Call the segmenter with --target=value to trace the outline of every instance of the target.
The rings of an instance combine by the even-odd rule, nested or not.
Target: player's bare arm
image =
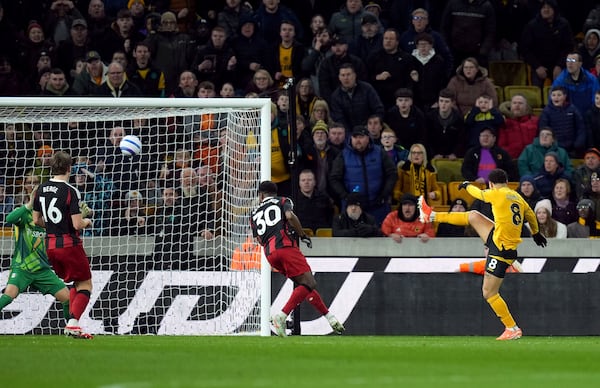
[[[70,216],[73,224],[73,227],[78,231],[92,226],[92,222],[91,219],[87,218],[83,218],[81,214],[74,214]]]
[[[289,210],[285,212],[285,214],[287,219],[290,224],[298,234],[301,238],[306,237],[306,235],[299,220],[293,211]]]

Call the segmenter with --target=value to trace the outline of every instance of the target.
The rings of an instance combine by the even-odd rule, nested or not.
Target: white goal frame
[[[16,108],[16,113],[20,113],[18,109],[27,107],[62,108],[124,108],[128,107],[141,108],[169,109],[174,108],[234,108],[251,108],[260,109],[260,153],[261,157],[260,172],[260,180],[267,180],[271,179],[271,100],[266,98],[184,98],[109,98],[87,97],[0,97],[0,105],[4,108]],[[269,319],[271,304],[271,269],[265,257],[263,251],[261,268],[260,315],[260,336],[270,336],[271,332]],[[88,251],[96,245],[102,245],[93,240],[112,237],[97,237],[84,240],[84,248]],[[122,243],[127,244],[142,244],[138,241],[130,241],[126,239]],[[7,252],[6,244],[2,244],[4,248],[2,254],[9,255],[13,252]],[[118,246],[118,252],[128,247]],[[139,241],[139,236],[134,238]]]

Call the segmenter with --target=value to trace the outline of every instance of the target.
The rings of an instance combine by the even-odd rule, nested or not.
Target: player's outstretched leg
[[[418,200],[419,219],[422,223],[426,223],[433,222],[436,214],[433,210],[432,207],[427,204],[425,198],[421,195]]]

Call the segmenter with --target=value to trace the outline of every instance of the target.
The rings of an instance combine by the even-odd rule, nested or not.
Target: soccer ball
[[[136,155],[140,153],[142,148],[142,144],[140,140],[137,136],[133,135],[124,136],[119,145],[120,148],[123,155],[130,156]]]

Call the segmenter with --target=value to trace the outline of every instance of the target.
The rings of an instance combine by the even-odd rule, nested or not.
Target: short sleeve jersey
[[[265,255],[269,256],[274,250],[285,247],[299,247],[292,228],[285,215],[286,211],[293,210],[293,204],[292,200],[286,197],[269,197],[264,199],[257,209],[254,210],[251,216],[250,222],[253,233],[253,235],[265,249]]]
[[[74,228],[71,217],[74,214],[80,214],[79,205],[81,198],[81,194],[75,187],[64,181],[51,179],[39,186],[34,203],[34,210],[42,213],[46,228],[46,237],[47,249],[63,248],[81,245],[81,240],[78,231]]]
[[[467,189],[472,196],[483,201],[491,204],[495,223],[493,240],[497,247],[508,250],[509,249],[516,250],[521,240],[521,233],[525,221],[528,221],[533,234],[537,233],[539,230],[535,214],[526,201],[515,191],[507,187],[503,187],[499,189],[493,189],[482,190],[470,184]]]

